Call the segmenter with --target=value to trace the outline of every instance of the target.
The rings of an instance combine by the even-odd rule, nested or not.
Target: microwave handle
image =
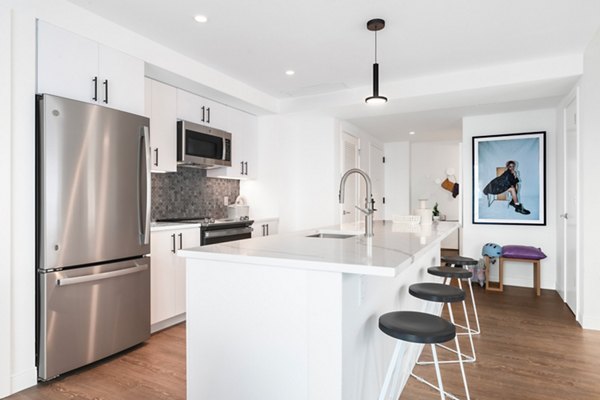
[[[222,138],[222,155],[221,160],[225,161],[226,160],[227,142],[226,138]]]

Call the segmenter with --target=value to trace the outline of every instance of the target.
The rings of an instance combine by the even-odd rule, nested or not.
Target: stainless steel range
[[[190,218],[157,219],[157,222],[195,223],[201,224],[201,245],[207,245],[232,241],[250,238],[253,230],[251,226],[254,222],[247,217],[243,217],[239,219],[215,219],[208,217],[194,217]]]

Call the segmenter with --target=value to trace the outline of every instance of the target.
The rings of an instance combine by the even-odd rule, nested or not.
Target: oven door
[[[192,123],[185,121],[178,121],[178,132],[177,136],[178,148],[178,162],[185,164],[191,164],[206,167],[204,168],[227,166],[231,166],[231,134],[227,132]]]
[[[202,231],[201,240],[201,245],[207,245],[226,242],[250,238],[253,228],[249,227],[242,227],[238,228],[232,228],[212,230],[208,230]]]

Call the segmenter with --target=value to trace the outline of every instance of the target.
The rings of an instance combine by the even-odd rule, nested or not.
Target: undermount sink
[[[305,237],[313,238],[317,238],[336,239],[345,239],[357,236],[356,234],[336,233],[318,233],[310,235],[309,235]]]

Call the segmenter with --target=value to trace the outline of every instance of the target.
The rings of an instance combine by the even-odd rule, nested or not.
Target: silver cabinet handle
[[[347,215],[352,213],[351,212],[344,210],[343,211],[343,215]]]
[[[244,162],[242,162],[244,161],[240,162],[241,166],[241,175],[244,175]]]
[[[114,271],[107,272],[98,274],[94,274],[76,277],[58,279],[56,282],[57,286],[65,286],[89,282],[97,281],[131,274],[144,271],[148,269],[148,265],[136,265],[135,267]]]
[[[179,233],[179,249],[182,249],[182,235],[183,237],[182,233]]]
[[[247,177],[248,173],[248,162],[244,162],[245,168],[245,173],[244,173]]]
[[[172,253],[176,253],[176,235],[174,234],[171,235],[172,239]]]
[[[568,213],[563,213],[565,214],[560,214],[560,217],[566,219],[568,219]]]
[[[266,224],[266,233],[268,237],[269,235],[269,224]]]

